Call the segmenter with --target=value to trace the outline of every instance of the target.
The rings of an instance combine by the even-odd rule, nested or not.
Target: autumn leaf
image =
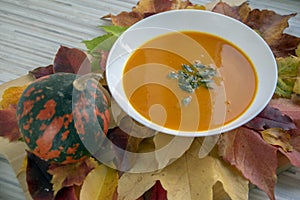
[[[282,98],[278,98],[276,99],[272,99],[269,104],[269,106],[274,107],[272,108],[277,108],[283,114],[288,116],[292,119],[295,124],[298,130],[299,128],[300,130],[300,105],[298,105],[294,103],[289,99]]]
[[[53,184],[53,188],[54,196],[63,188],[66,187],[70,187],[76,185],[80,186],[83,182],[89,172],[95,168],[98,164],[93,158],[89,158],[85,160],[84,161],[72,164],[64,165],[51,165],[49,168],[48,173],[53,176],[52,177],[51,182]]]
[[[95,72],[99,71],[104,71],[106,66],[106,60],[109,52],[111,48],[117,39],[127,28],[128,27],[118,26],[99,26],[107,33],[105,34],[97,37],[90,40],[85,40],[81,42],[85,44],[85,45],[88,51],[88,52],[93,58],[91,65],[92,65],[92,71]]]
[[[244,126],[257,131],[262,131],[267,129],[276,127],[277,128],[281,128],[285,130],[293,129],[297,128],[293,121],[289,116],[282,114],[282,113],[279,109],[271,107],[272,106],[267,106],[264,110],[253,119],[244,125]]]
[[[95,169],[90,172],[84,181],[80,192],[80,199],[89,200],[101,200],[108,199],[106,200],[112,199],[114,193],[116,189],[118,182],[118,174],[116,170],[110,168],[105,166],[106,165],[98,165]]]
[[[52,177],[47,171],[49,167],[49,164],[45,161],[42,160],[33,154],[29,152],[27,152],[27,161],[26,176],[26,180],[31,197],[35,200],[52,200],[54,197],[52,189],[52,185],[50,182]]]
[[[53,65],[49,65],[45,67],[39,67],[34,69],[28,72],[31,74],[37,79],[44,76],[49,75],[54,73],[53,69]]]
[[[197,139],[186,153],[172,164],[157,172],[141,173],[125,173],[120,177],[118,185],[118,197],[122,200],[128,200],[137,199],[143,195],[147,191],[159,180],[162,186],[167,192],[167,197],[169,200],[196,199],[194,200],[202,199],[206,199],[208,200],[213,198],[213,187],[219,180],[223,185],[224,189],[232,199],[248,199],[248,181],[241,176],[239,172],[229,166],[217,157],[212,156],[208,156],[200,160],[198,156],[199,149],[201,145],[201,141]]]
[[[16,106],[22,93],[25,89],[27,86],[28,85],[25,85],[21,86],[14,86],[10,87],[5,90],[4,91],[2,96],[2,100],[0,102],[0,109],[7,109],[11,106]]]
[[[141,20],[151,15],[166,11],[178,9],[183,9],[193,5],[193,4],[188,1],[190,0],[140,0],[135,7],[132,8],[132,11],[128,12],[124,11],[116,15],[109,14],[105,16],[102,17],[102,19],[111,19],[112,23],[117,26],[124,26],[128,27]]]
[[[300,57],[300,43],[299,43],[295,51],[296,56],[299,57]]]
[[[18,127],[18,124],[16,116],[16,110],[15,108],[12,108],[8,109],[0,110],[0,136],[5,138],[9,139],[10,142],[16,141],[22,137]]]
[[[233,165],[242,172],[245,178],[246,178],[256,185],[261,189],[266,192],[270,199],[274,200],[274,190],[277,178],[276,174],[277,164],[277,148],[270,145],[264,141],[258,133],[250,129],[243,127],[241,127],[232,131],[222,134],[219,145],[219,152],[223,159]]]
[[[70,48],[63,46],[61,46],[57,52],[54,60],[53,69],[54,73],[61,72],[65,72],[79,74],[86,74],[90,72],[91,72],[91,68],[89,59],[88,59],[86,54],[82,51],[78,49],[74,48]]]
[[[244,22],[247,18],[251,10],[251,9],[249,6],[248,2],[245,2],[238,6],[231,6],[228,4],[224,2],[221,1],[217,3],[212,10],[212,12],[215,12],[229,16],[242,22]]]
[[[270,47],[276,58],[277,57],[284,57],[292,55],[296,55],[296,49],[298,45],[299,47],[300,42],[300,38],[292,35],[286,34],[284,33],[277,41],[270,45]]]
[[[289,105],[288,107],[284,107],[280,101],[276,100],[272,100],[269,106],[266,107],[259,115],[243,126],[227,133],[222,134],[219,144],[219,152],[223,159],[233,165],[252,183],[256,185],[261,189],[266,192],[270,199],[274,199],[274,188],[276,183],[277,153],[279,151],[288,157],[293,165],[298,166],[300,159],[300,154],[298,150],[299,146],[296,142],[299,142],[300,134],[299,128],[294,123],[293,119],[286,114],[292,114],[295,119],[300,117],[299,113],[300,110],[294,105]],[[261,130],[263,136],[268,135],[265,141],[261,135]],[[275,130],[281,129],[283,133],[281,133]],[[286,148],[291,151],[286,152],[283,148]],[[286,109],[281,112],[282,111],[277,108]],[[271,137],[273,141],[269,141]],[[291,112],[292,109],[296,112]]]
[[[285,152],[289,152],[293,150],[293,146],[290,143],[291,136],[290,135],[288,132],[280,128],[269,128],[269,129],[262,131],[261,132],[263,139],[268,143],[275,146],[280,146]]]
[[[69,186],[71,187],[65,187],[60,190],[55,197],[54,200],[76,200],[78,199],[76,195],[76,190],[74,186]]]
[[[270,10],[266,10],[252,9],[249,7],[247,1],[238,6],[231,6],[226,3],[221,1],[214,6],[212,10],[213,12],[217,12],[231,17],[236,19],[242,22],[247,25],[258,33],[268,44],[276,57],[285,57],[291,55],[295,55],[295,51],[300,42],[300,38],[295,36],[284,33],[284,31],[289,25],[288,20],[296,15],[296,12],[288,15],[280,15],[275,12]]]
[[[297,14],[281,15],[280,15],[270,10],[263,10],[253,9],[249,14],[245,23],[253,29],[258,31],[260,34],[266,41],[269,45],[276,43],[276,41],[280,39],[282,35],[284,30],[289,26],[288,24],[288,20],[292,17],[296,15]]]
[[[167,200],[167,192],[162,186],[160,182],[161,181],[156,181],[156,182],[152,188],[151,188],[143,194],[142,198],[144,199],[142,200]]]
[[[298,71],[300,68],[300,58],[295,56],[287,56],[289,57],[281,58],[276,58],[278,70],[278,79],[275,94],[280,97],[291,98],[294,88],[295,83],[298,75]]]

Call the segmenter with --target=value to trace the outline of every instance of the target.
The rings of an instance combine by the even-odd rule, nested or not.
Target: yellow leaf
[[[299,45],[298,45],[296,50],[295,51],[296,56],[300,58],[300,42]]]
[[[280,146],[285,152],[291,151],[293,150],[293,146],[290,143],[290,138],[291,138],[290,134],[286,131],[280,128],[270,128],[266,130],[261,132],[263,139],[268,143],[272,145]]]
[[[108,200],[112,199],[114,193],[116,189],[118,182],[118,175],[117,171],[108,167],[104,165],[99,165],[92,171],[88,175],[83,183],[82,188],[80,194],[80,199],[89,200]]]
[[[202,10],[206,10],[205,6],[196,4],[194,5],[185,7],[187,8],[185,9],[195,9]]]
[[[22,86],[16,86],[7,88],[4,92],[2,96],[2,100],[0,102],[0,109],[5,109],[9,107],[9,105],[15,105],[17,104],[20,97],[22,93],[25,89],[28,86],[26,85]]]
[[[198,155],[201,144],[200,139],[196,139],[193,143],[191,147],[183,156],[173,163],[160,171],[148,173],[133,173],[135,174],[125,173],[120,177],[118,185],[118,197],[122,200],[128,200],[137,199],[141,196],[155,184],[156,180],[160,181],[163,187],[167,192],[168,200],[176,200],[189,199],[194,200],[203,199],[208,200],[213,199],[213,187],[217,182],[221,182],[224,189],[231,199],[248,199],[248,181],[240,175],[241,174],[230,166],[224,163],[218,156],[214,155],[215,156],[210,155],[203,158],[199,159]]]

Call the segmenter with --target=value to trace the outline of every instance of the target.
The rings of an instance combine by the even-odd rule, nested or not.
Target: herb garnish
[[[173,71],[169,73],[168,77],[172,79],[177,79],[178,81],[178,86],[184,91],[189,93],[193,93],[198,87],[204,87],[208,89],[212,89],[211,81],[212,83],[213,79],[213,78],[216,74],[216,70],[212,67],[214,66],[206,66],[202,64],[198,61],[197,61],[192,65],[182,64],[182,70],[178,70],[177,72]],[[182,102],[185,106],[191,102],[191,96],[187,96],[189,97],[183,99]]]

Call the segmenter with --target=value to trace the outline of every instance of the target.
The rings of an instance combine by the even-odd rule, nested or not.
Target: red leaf
[[[269,128],[281,128],[285,130],[295,129],[297,127],[296,126],[293,121],[289,116],[285,115],[282,114],[282,113],[279,109],[271,107],[272,106],[267,106],[259,115],[243,126],[259,131],[265,130]]]
[[[28,159],[27,164],[26,175],[26,179],[28,187],[29,193],[30,191],[31,197],[35,200],[52,200],[53,198],[52,184],[51,183],[52,176],[48,173],[47,172],[49,165],[48,163],[42,160],[33,154],[29,152],[27,152],[27,157]]]
[[[79,199],[77,198],[75,189],[72,185],[72,187],[65,187],[60,190],[55,197],[55,200],[75,200]]]
[[[155,185],[146,192],[145,193],[142,197],[143,197],[143,200],[167,200],[167,192],[162,186],[160,182],[161,181],[156,181]]]
[[[226,133],[222,135],[219,146],[219,151],[224,160],[229,162],[242,172],[245,178],[249,179],[252,183],[256,185],[261,189],[266,192],[270,199],[274,200],[274,188],[277,180],[276,176],[277,162],[277,148],[270,145],[265,142],[258,133],[245,127],[242,127]]]
[[[74,48],[70,48],[62,46],[61,46],[56,55],[54,61],[54,73],[61,72],[65,72],[79,74],[86,74],[91,72],[91,67],[89,59],[88,59],[86,54],[82,51],[78,49]]]
[[[3,138],[8,138],[10,142],[18,140],[20,137],[21,139],[21,134],[20,134],[16,117],[16,109],[14,108],[10,108],[12,109],[8,109],[0,110],[0,136],[5,137]]]
[[[280,148],[279,149],[282,154],[283,154],[290,160],[291,164],[297,167],[300,167],[300,129],[290,130],[289,132],[291,136],[291,138],[290,142],[293,147],[293,151],[289,152],[286,152]]]
[[[299,130],[300,128],[300,106],[296,104],[294,104],[291,100],[282,98],[278,98],[280,99],[272,99],[269,104],[271,106],[280,110],[283,114],[287,115],[292,118],[293,121],[298,128]],[[300,149],[299,150],[300,152]]]
[[[39,67],[31,71],[28,72],[31,74],[37,79],[44,76],[49,75],[54,73],[53,70],[53,65],[49,65],[45,67]]]

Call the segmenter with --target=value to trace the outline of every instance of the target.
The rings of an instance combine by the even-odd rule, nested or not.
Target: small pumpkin
[[[106,96],[98,86],[98,81],[92,78],[78,77],[78,75],[69,73],[58,73],[40,78],[29,85],[22,94],[17,105],[17,118],[20,131],[23,136],[25,141],[32,153],[44,160],[54,163],[65,164],[77,162],[88,157],[100,149],[103,136],[107,133],[109,121],[108,100]],[[89,146],[88,150],[86,147],[87,143]]]

